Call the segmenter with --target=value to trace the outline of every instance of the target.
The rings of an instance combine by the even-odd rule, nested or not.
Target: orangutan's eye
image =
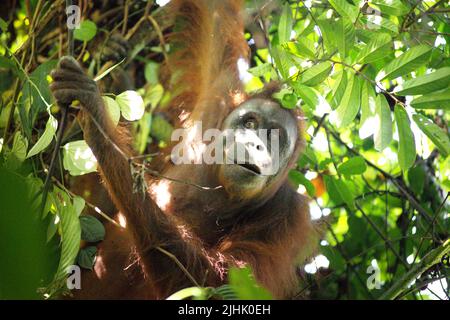
[[[257,129],[257,120],[254,118],[249,118],[245,120],[244,125],[245,128],[248,129],[254,130]]]

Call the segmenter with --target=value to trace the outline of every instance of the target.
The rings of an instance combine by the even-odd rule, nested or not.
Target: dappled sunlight
[[[170,191],[170,182],[166,180],[161,180],[154,184],[150,187],[150,193],[155,200],[158,206],[162,211],[167,210],[169,205],[170,205],[172,198]]]

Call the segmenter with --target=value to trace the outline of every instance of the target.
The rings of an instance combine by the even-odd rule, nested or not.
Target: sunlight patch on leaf
[[[122,115],[125,119],[129,121],[133,121],[141,119],[144,114],[145,109],[144,102],[142,98],[136,91],[129,90],[124,92],[116,97],[116,101],[118,104],[122,113]]]
[[[84,140],[81,140],[68,143],[63,147],[63,163],[64,169],[68,170],[71,175],[76,176],[82,175],[93,172],[97,171],[97,161],[92,151]]]

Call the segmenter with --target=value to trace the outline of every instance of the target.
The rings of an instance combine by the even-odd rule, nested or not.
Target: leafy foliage
[[[299,297],[350,299],[401,298],[409,299],[448,298],[448,268],[429,251],[448,257],[450,166],[449,114],[450,50],[449,4],[445,1],[377,0],[281,1],[280,5],[258,14],[246,35],[252,48],[251,68],[242,74],[248,93],[258,90],[271,81],[280,81],[284,87],[275,96],[286,109],[301,108],[307,123],[305,135],[307,147],[289,176],[294,186],[311,198],[311,214],[314,219],[323,218],[326,231],[314,258],[303,269]],[[52,101],[49,88],[50,72],[67,45],[64,41],[65,26],[60,23],[62,1],[46,2],[34,0],[20,2],[0,15],[0,236],[0,257],[12,263],[0,265],[0,297],[53,297],[64,290],[67,267],[76,262],[83,268],[92,269],[96,253],[95,243],[104,239],[105,230],[99,221],[86,214],[89,207],[100,210],[70,190],[69,186],[74,177],[97,171],[97,162],[75,124],[64,137],[57,172],[45,198],[43,189],[59,121],[60,108]],[[151,159],[150,150],[167,145],[174,127],[156,111],[164,109],[172,94],[161,84],[157,73],[171,46],[146,47],[140,42],[132,48],[131,59],[135,63],[137,90],[114,94],[107,92],[103,98],[113,124],[129,122],[132,129],[135,149],[146,159]],[[131,13],[125,25],[123,12],[101,22],[88,9],[75,33],[75,54],[98,82],[107,81],[109,75],[128,63],[123,61],[103,68],[96,54],[102,44],[102,35],[120,27],[132,34],[138,18]],[[265,290],[257,285],[249,269],[231,269],[228,284],[219,288],[187,288],[171,296],[172,299],[205,299],[216,296],[228,299],[271,298]],[[130,1],[143,11],[146,1]],[[14,218],[25,212],[30,214],[19,223]],[[246,1],[251,13],[258,1]],[[21,284],[14,288],[4,274]],[[92,1],[97,13],[111,9],[98,7]],[[80,249],[80,239],[91,243]],[[35,261],[35,270],[23,261]],[[74,120],[77,111],[75,107],[71,112]],[[0,6],[10,6],[8,0]]]

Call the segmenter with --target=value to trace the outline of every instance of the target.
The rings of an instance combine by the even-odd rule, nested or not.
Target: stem
[[[58,156],[61,147],[63,136],[67,123],[68,114],[68,110],[70,106],[63,106],[61,109],[61,117],[58,130],[56,141],[47,175],[44,183],[43,190],[42,202],[41,207],[41,212],[44,211],[51,181],[56,164],[56,160]],[[68,55],[73,56],[74,50],[74,46],[73,29],[69,28],[68,33]],[[71,0],[66,0],[66,7],[72,6],[73,1]]]

